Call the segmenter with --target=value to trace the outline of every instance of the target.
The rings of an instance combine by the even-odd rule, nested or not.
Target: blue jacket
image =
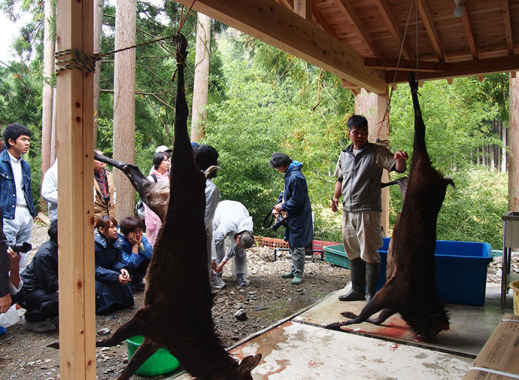
[[[109,242],[96,230],[94,234],[95,252],[95,278],[97,281],[106,282],[117,283],[120,270],[127,267],[127,266],[122,257],[122,253],[120,249],[116,247],[115,242]]]
[[[142,237],[142,248],[140,248],[138,254],[132,254],[132,246],[125,236],[120,234],[115,244],[115,246],[121,250],[122,254],[122,258],[130,272],[135,272],[144,261],[150,261],[153,253],[153,248],[145,236]]]
[[[0,153],[0,207],[3,212],[3,217],[7,219],[14,219],[15,215],[16,201],[16,191],[13,172],[11,167],[10,158],[7,149],[3,149]],[[25,199],[26,203],[31,215],[35,217],[31,185],[31,178],[30,167],[28,163],[22,159],[21,161],[23,180]]]
[[[286,238],[291,248],[296,248],[307,247],[312,243],[313,237],[313,226],[311,206],[305,176],[301,173],[302,163],[293,161],[288,168],[285,174],[284,181],[284,189],[281,197],[284,202],[281,209],[287,212],[287,221]]]

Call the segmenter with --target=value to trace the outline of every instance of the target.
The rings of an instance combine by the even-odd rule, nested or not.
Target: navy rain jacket
[[[284,177],[284,191],[280,197],[280,201],[285,201],[281,209],[287,212],[287,227],[285,235],[285,240],[287,240],[291,248],[307,247],[312,243],[313,237],[313,228],[312,213],[306,180],[301,171],[303,164],[294,160],[288,168]]]

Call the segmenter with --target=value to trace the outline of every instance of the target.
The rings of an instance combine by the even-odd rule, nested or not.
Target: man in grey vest
[[[350,261],[352,287],[346,294],[339,296],[339,300],[344,301],[364,300],[366,293],[368,301],[375,294],[379,275],[380,255],[376,252],[382,243],[381,220],[381,178],[383,169],[392,170],[402,173],[406,168],[407,153],[400,151],[393,154],[383,146],[368,142],[368,123],[366,117],[359,115],[352,115],[348,121],[348,134],[352,144],[342,151],[337,162],[335,175],[337,179],[331,204],[332,211],[337,212],[339,200],[342,194],[343,212],[343,240],[346,253]]]

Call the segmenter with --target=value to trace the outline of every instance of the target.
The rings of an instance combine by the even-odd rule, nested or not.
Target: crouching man
[[[218,274],[220,279],[218,287],[222,287],[226,285],[221,279],[221,275],[224,265],[234,256],[233,269],[233,274],[235,274],[238,286],[241,287],[247,286],[249,282],[246,277],[247,275],[247,258],[246,249],[251,247],[254,243],[253,230],[253,222],[246,207],[240,203],[241,202],[226,200],[218,203],[213,220],[213,238],[216,256],[214,263],[215,269]],[[224,256],[224,246],[226,237],[231,240],[231,244],[230,248]]]
[[[17,295],[15,299],[22,307],[26,309],[25,318],[25,326],[27,330],[39,332],[55,331],[58,327],[58,236],[58,231],[57,220],[53,220],[48,230],[49,240],[41,245],[30,263],[21,274],[23,285],[21,290]]]

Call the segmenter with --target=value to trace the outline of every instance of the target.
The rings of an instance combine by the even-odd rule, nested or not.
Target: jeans
[[[298,247],[296,248],[289,248],[292,260],[291,271],[295,276],[299,277],[303,277],[304,270],[305,256],[305,248],[303,247]]]

